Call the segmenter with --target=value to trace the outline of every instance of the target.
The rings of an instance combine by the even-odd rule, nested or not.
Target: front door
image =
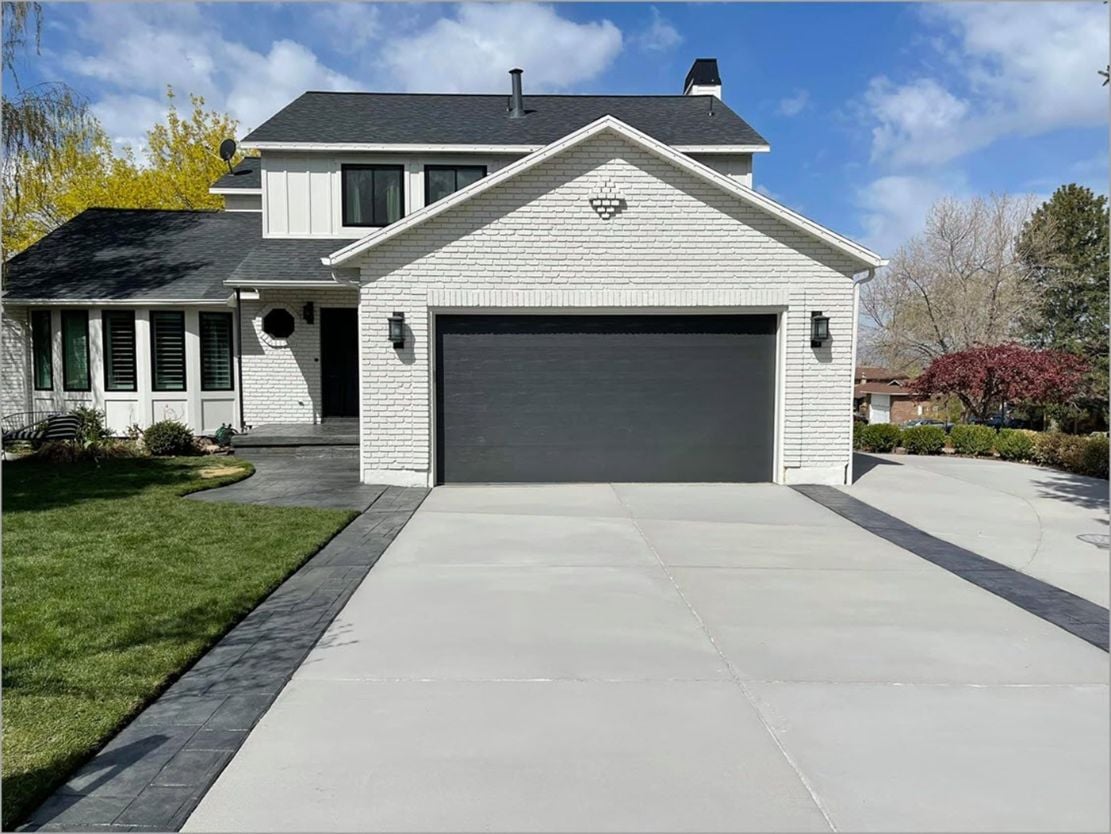
[[[321,351],[322,417],[358,417],[358,387],[357,310],[350,308],[321,308]]]

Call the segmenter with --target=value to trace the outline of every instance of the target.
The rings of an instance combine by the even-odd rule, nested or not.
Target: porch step
[[[304,424],[273,424],[256,426],[246,433],[234,435],[231,439],[232,448],[285,448],[308,447],[357,447],[359,443],[358,421],[354,420],[337,420],[314,425]]]

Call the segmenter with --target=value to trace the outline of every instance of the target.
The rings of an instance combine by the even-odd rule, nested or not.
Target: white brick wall
[[[432,477],[430,337],[430,308],[580,308],[742,308],[783,305],[786,319],[779,481],[842,482],[849,459],[853,291],[850,277],[857,266],[843,254],[610,133],[604,133],[367,252],[361,267],[364,284],[360,294],[362,455],[364,481],[425,484]],[[600,219],[588,202],[591,191],[603,180],[613,181],[627,202],[622,211],[609,221]],[[385,337],[385,320],[392,310],[404,311],[411,334],[403,351],[395,351]],[[819,350],[809,347],[810,311],[819,309],[831,317],[832,341]]]
[[[320,347],[320,308],[325,307],[357,307],[358,295],[355,289],[332,289],[274,290],[262,289],[258,301],[242,300],[244,420],[249,425],[257,426],[266,423],[319,423],[321,402]],[[275,344],[262,332],[262,317],[274,306],[283,306],[293,314],[296,323],[294,332],[284,344]],[[309,300],[313,302],[315,310],[314,323],[309,325],[302,317],[302,309]]]
[[[29,317],[26,308],[5,307],[0,315],[0,408],[4,414],[31,411],[30,398],[31,371]]]

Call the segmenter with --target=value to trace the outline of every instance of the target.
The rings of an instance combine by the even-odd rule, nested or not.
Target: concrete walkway
[[[1041,467],[993,460],[901,455],[856,455],[857,481],[844,491],[927,532],[1107,607],[1111,596],[1111,573],[1108,547],[1108,482]]]
[[[765,485],[593,485],[547,487],[459,487],[434,489],[350,600],[186,824],[191,831],[586,830],[1105,830],[1109,825],[1107,653],[866,531],[789,489]]]

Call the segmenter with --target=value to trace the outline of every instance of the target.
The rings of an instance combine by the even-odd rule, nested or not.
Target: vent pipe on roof
[[[523,70],[519,68],[515,68],[508,71],[511,77],[512,89],[510,108],[510,118],[521,118],[525,116],[522,87],[522,78]]]

